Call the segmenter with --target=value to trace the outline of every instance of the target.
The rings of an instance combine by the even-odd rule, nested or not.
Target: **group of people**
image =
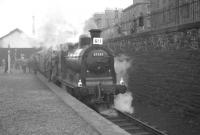
[[[8,64],[6,60],[4,59],[3,58],[0,62],[1,70],[2,68],[3,72],[7,72],[8,68]]]
[[[10,72],[14,71],[13,70],[13,69],[18,70],[22,70],[23,73],[29,72],[30,73],[32,72],[36,74],[37,72],[37,65],[34,58],[24,59],[26,58],[21,58],[19,59],[14,60],[16,61],[11,61],[10,64]],[[8,65],[8,60],[4,59],[3,60],[2,58],[1,63],[0,65],[4,73],[7,73],[9,68]]]

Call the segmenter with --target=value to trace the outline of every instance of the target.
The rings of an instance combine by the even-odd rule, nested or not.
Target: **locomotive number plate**
[[[102,45],[103,43],[103,39],[101,38],[93,38],[93,44],[97,44]]]

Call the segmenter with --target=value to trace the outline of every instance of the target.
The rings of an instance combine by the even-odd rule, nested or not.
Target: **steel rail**
[[[102,116],[119,126],[123,129],[132,134],[133,135],[168,135],[168,134],[153,127],[144,122],[142,122],[142,121],[127,113],[124,113],[118,110],[114,110],[118,113],[118,116],[114,117],[103,115]],[[123,122],[123,124],[121,123],[119,122]]]

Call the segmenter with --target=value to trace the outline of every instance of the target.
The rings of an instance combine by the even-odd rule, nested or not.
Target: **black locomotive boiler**
[[[114,56],[111,50],[105,46],[103,44],[102,38],[100,38],[100,32],[99,28],[90,30],[91,38],[86,36],[81,36],[79,40],[79,44],[75,47],[71,48],[69,47],[66,52],[62,50],[57,52],[57,57],[50,57],[52,62],[54,63],[53,72],[56,71],[54,78],[55,82],[63,87],[65,87],[70,94],[74,96],[78,99],[88,104],[101,104],[112,105],[114,100],[114,96],[120,93],[126,93],[126,87],[123,82],[117,84],[116,78],[116,74],[114,66]],[[43,69],[43,72],[48,70]],[[45,60],[42,61],[45,62]]]

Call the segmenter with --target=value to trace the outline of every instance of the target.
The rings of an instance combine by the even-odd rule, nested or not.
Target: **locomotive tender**
[[[123,81],[119,82],[122,84],[117,84],[116,79],[116,74],[114,66],[114,56],[111,50],[105,46],[104,46],[102,42],[102,38],[100,38],[100,32],[99,28],[90,30],[91,38],[84,36],[80,36],[78,47],[70,49],[69,47],[67,51],[62,50],[57,52],[56,56],[48,55],[45,56],[43,52],[37,55],[38,56],[39,64],[41,68],[39,70],[48,77],[48,71],[49,65],[47,61],[50,59],[52,68],[53,79],[56,83],[65,88],[69,93],[87,104],[101,104],[112,105],[114,100],[114,96],[120,93],[126,93],[126,87]]]

